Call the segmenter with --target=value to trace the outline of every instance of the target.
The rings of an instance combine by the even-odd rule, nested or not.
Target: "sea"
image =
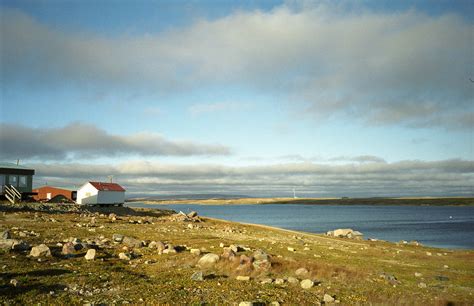
[[[209,217],[239,222],[260,224],[287,229],[315,233],[322,233],[339,228],[350,228],[362,232],[365,238],[372,238],[394,242],[415,240],[427,246],[442,248],[459,249],[474,249],[474,206],[397,206],[375,205],[314,205],[292,204],[240,205],[198,205],[194,204],[164,205],[154,205],[137,202],[130,202],[125,205],[132,207],[143,207],[174,210],[186,212],[197,211],[199,215]]]

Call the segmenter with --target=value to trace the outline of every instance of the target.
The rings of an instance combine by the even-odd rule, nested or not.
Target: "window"
[[[18,176],[14,175],[10,175],[9,178],[9,184],[13,186],[14,187],[18,187]]]
[[[27,176],[19,176],[19,185],[17,186],[22,187],[27,187]]]

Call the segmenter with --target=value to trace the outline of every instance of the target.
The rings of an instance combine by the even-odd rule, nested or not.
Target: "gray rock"
[[[123,241],[124,237],[124,235],[120,234],[113,234],[112,240],[115,242],[119,242],[119,243]]]
[[[313,281],[309,279],[306,279],[301,281],[300,286],[304,289],[309,289],[313,287],[314,286],[314,282]]]
[[[120,253],[119,254],[119,259],[129,261],[131,260],[131,256],[130,254],[122,253],[124,252]]]
[[[271,268],[270,256],[268,254],[261,250],[256,250],[253,254],[254,261],[253,264],[252,264],[255,269],[260,270],[267,270],[270,268]]]
[[[36,246],[31,249],[30,255],[33,257],[40,257],[51,256],[51,252],[48,246],[44,244],[39,244],[41,245]]]
[[[11,235],[10,231],[8,229],[3,231],[0,234],[0,239],[10,239],[12,238]]]
[[[89,249],[86,254],[84,258],[87,260],[94,260],[96,255],[96,250],[94,249]]]
[[[14,242],[13,239],[0,239],[0,250],[7,252],[11,250]]]
[[[306,268],[302,267],[304,268],[300,268],[295,271],[295,275],[299,277],[301,277],[306,276],[309,272]]]
[[[330,296],[332,295],[326,294],[325,294],[323,298],[323,301],[326,303],[331,303],[335,301],[334,297]]]
[[[26,251],[30,249],[31,247],[27,242],[20,240],[12,239],[13,241],[12,248],[10,248],[14,251]]]
[[[62,248],[62,254],[65,255],[71,255],[75,253],[75,248],[73,243],[72,242],[68,242],[64,244]]]
[[[213,266],[218,262],[220,258],[219,255],[211,253],[210,253],[201,257],[198,262],[197,265],[201,267],[208,267]]]
[[[143,245],[142,241],[131,237],[126,236],[126,237],[123,238],[122,243],[129,247],[134,248],[141,248]]]
[[[202,281],[204,280],[203,273],[202,271],[198,271],[192,274],[194,275],[191,276],[191,280],[198,281]]]

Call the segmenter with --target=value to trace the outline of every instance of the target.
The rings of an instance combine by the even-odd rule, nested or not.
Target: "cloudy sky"
[[[74,186],[89,180],[106,180],[110,174],[129,191],[129,195],[152,194],[220,193],[259,196],[292,196],[293,187],[299,196],[457,196],[474,195],[474,26],[474,2],[470,0],[394,1],[176,1],[132,0],[111,1],[1,0],[0,5],[0,159],[34,167],[37,171],[34,185]]]

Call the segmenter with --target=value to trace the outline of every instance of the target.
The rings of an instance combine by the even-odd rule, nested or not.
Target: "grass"
[[[333,295],[344,304],[351,305],[364,304],[388,304],[443,305],[449,302],[457,304],[472,304],[474,300],[474,252],[470,250],[450,250],[380,242],[361,241],[332,238],[319,235],[287,231],[266,227],[240,224],[211,219],[205,219],[190,229],[187,222],[175,222],[167,214],[149,210],[124,210],[120,220],[113,222],[105,215],[80,212],[71,213],[20,211],[9,210],[0,215],[0,228],[18,228],[39,233],[39,237],[29,236],[23,239],[34,245],[44,242],[52,248],[53,256],[41,260],[28,257],[28,253],[0,253],[0,303],[19,304],[45,303],[50,304],[93,303],[140,303],[237,304],[242,301],[259,301],[267,304],[274,301],[286,304],[314,304],[321,300],[325,293]],[[60,254],[60,247],[53,247],[59,242],[70,237],[78,237],[84,241],[102,236],[110,239],[115,232],[144,240],[154,240],[190,248],[198,248],[205,252],[222,253],[219,243],[240,245],[255,249],[261,249],[271,255],[272,269],[261,272],[251,270],[237,271],[238,262],[221,259],[215,267],[203,270],[206,279],[201,282],[191,281],[191,275],[201,269],[195,266],[200,257],[185,251],[174,254],[159,254],[154,250],[143,248],[132,250],[136,257],[129,262],[119,260],[117,254],[124,251],[122,244],[110,244],[98,250],[97,258],[93,261],[86,261],[83,257],[85,250],[72,258],[66,258]],[[308,277],[321,284],[307,290],[287,282],[282,285],[259,283],[264,277],[279,278],[295,276],[294,271],[302,266],[310,271]],[[381,272],[395,276],[399,282],[394,286],[380,276]],[[151,217],[152,224],[131,224],[128,219],[137,220]],[[239,281],[234,278],[238,275],[250,275],[251,281]],[[96,216],[96,227],[87,226],[92,216]],[[10,285],[11,278],[18,281],[17,288]],[[426,288],[417,287],[420,282],[427,284]],[[245,251],[238,254],[251,255],[252,251]],[[288,251],[288,247],[296,248],[295,252]],[[422,277],[416,277],[414,272],[421,273]],[[438,276],[448,277],[446,281]],[[85,225],[78,228],[77,223]]]

